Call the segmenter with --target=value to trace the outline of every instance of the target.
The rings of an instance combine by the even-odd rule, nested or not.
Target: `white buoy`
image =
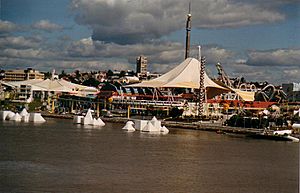
[[[131,121],[127,121],[126,124],[122,129],[123,130],[125,130],[129,132],[134,132],[135,130],[134,126],[133,128],[134,123]]]

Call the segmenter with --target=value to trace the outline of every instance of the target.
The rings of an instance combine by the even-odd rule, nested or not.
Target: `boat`
[[[286,141],[299,142],[299,140],[298,138],[291,135],[293,131],[289,130],[273,131],[273,132],[269,130],[265,130],[262,132],[252,133],[245,136],[252,138],[259,139],[263,139],[279,141]]]
[[[294,129],[298,129],[299,131],[300,127],[300,121],[293,123],[292,128]]]

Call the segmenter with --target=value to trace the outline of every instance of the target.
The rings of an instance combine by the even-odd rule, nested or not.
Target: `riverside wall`
[[[206,131],[210,131],[223,133],[222,132],[226,133],[247,134],[261,132],[262,130],[263,129],[249,128],[233,127],[221,125],[223,124],[219,122],[208,122],[210,121],[202,122],[200,121],[196,122],[192,122],[172,121],[162,121],[162,125],[163,125],[169,128],[176,128],[189,129]],[[101,117],[101,118],[104,122],[119,123],[124,123],[124,124],[129,120],[135,121],[134,120],[136,119],[130,119],[123,117]],[[73,115],[66,114],[66,115],[51,114],[47,113],[42,113],[42,116],[51,118],[66,119],[73,119]]]

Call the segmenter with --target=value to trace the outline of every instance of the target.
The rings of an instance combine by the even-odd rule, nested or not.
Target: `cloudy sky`
[[[75,70],[89,71],[94,70],[123,70],[130,69],[135,70],[135,58],[142,54],[149,58],[149,71],[163,73],[173,68],[184,60],[185,26],[186,15],[188,11],[188,1],[178,0],[0,0],[0,69],[21,69],[29,67],[35,68],[41,71],[51,71],[55,68],[58,73],[62,71],[71,72]],[[300,82],[300,4],[298,0],[191,0],[192,25],[191,40],[192,47],[191,56],[197,58],[197,46],[201,45],[203,54],[207,59],[207,73],[214,78],[217,73],[215,64],[220,62],[229,76],[235,77],[242,76],[249,81],[267,81],[271,83],[278,84],[285,82]]]

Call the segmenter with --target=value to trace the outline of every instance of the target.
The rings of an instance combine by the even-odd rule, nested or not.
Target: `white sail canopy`
[[[186,60],[170,71],[157,78],[148,81],[144,81],[138,84],[128,85],[130,87],[147,87],[160,88],[164,87],[169,88],[190,88],[199,89],[200,85],[200,72],[201,68],[200,61],[194,58],[187,58]],[[227,88],[225,88],[217,84],[208,77],[206,73],[204,73],[204,87],[206,88],[208,97],[212,97],[221,93],[227,92],[230,90]]]
[[[19,87],[22,85],[30,85],[33,92],[34,91],[45,91],[64,92],[80,92],[97,93],[98,91],[97,89],[93,87],[89,87],[69,82],[63,79],[56,80],[55,78],[54,80],[48,79],[44,80],[40,79],[33,79],[35,80],[17,81],[4,82],[2,81],[1,83],[6,85],[15,87]]]

